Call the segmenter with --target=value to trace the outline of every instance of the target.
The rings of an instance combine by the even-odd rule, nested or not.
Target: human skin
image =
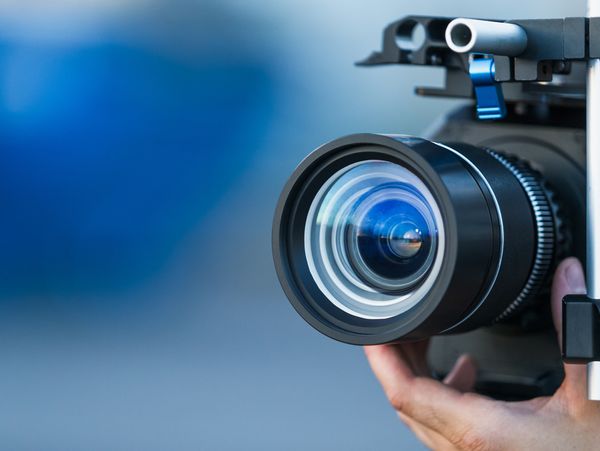
[[[471,392],[476,379],[476,365],[468,355],[459,358],[450,374],[442,381],[432,380],[426,361],[428,342],[371,346],[364,348],[372,369],[382,386],[388,399],[400,418],[427,447],[436,450],[545,450],[586,450],[600,449],[600,402],[588,401],[586,391],[586,366],[565,364],[565,379],[553,396],[517,402],[499,401]],[[551,297],[553,316],[559,342],[561,338],[562,311],[561,307],[562,299],[566,294],[584,294],[586,289],[582,267],[578,260],[569,257],[560,264],[554,275]]]

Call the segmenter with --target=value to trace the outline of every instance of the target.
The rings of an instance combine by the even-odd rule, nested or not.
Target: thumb
[[[559,343],[562,343],[562,301],[564,297],[570,294],[586,294],[586,289],[585,280],[582,265],[576,258],[570,257],[560,263],[555,272],[553,280],[551,299],[553,320],[559,339]]]
[[[553,281],[551,298],[553,319],[560,345],[562,345],[562,300],[566,295],[573,294],[586,294],[585,279],[581,263],[575,258],[568,258],[559,265],[555,273]],[[569,399],[575,400],[576,399],[583,400],[587,399],[586,390],[586,366],[577,364],[564,364],[565,379],[561,388],[565,393]]]

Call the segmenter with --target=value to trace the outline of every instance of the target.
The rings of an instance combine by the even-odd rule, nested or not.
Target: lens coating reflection
[[[333,175],[318,192],[310,208],[305,229],[305,251],[311,275],[328,300],[344,311],[358,317],[369,319],[381,319],[396,316],[417,305],[430,288],[439,270],[444,245],[443,224],[439,208],[431,192],[419,177],[405,167],[388,161],[369,160],[353,164]]]
[[[407,259],[416,255],[423,247],[423,234],[429,232],[408,221],[404,221],[394,227],[387,238],[389,243],[390,250],[397,256],[403,259]],[[427,234],[425,239],[429,238]]]
[[[402,289],[414,285],[429,268],[428,258],[435,244],[435,236],[430,236],[430,227],[421,211],[415,205],[424,207],[422,200],[412,193],[411,187],[405,184],[395,183],[373,189],[366,193],[363,199],[357,201],[356,210],[349,218],[349,232],[356,235],[348,240],[348,254],[356,259],[353,263],[356,271],[366,283],[377,289],[386,290]],[[361,216],[360,212],[364,204],[368,204],[366,211]],[[375,197],[374,201],[369,202],[369,197]]]

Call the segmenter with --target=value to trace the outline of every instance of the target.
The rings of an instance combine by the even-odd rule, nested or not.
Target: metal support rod
[[[587,277],[588,297],[592,299],[600,299],[600,59],[593,59],[588,62],[587,85],[587,122],[586,126],[587,144],[586,153],[587,159]],[[588,390],[588,399],[600,401],[600,362],[589,362],[587,382]],[[588,0],[588,17],[600,17],[600,0]]]
[[[517,56],[524,52],[527,47],[528,38],[524,29],[517,25],[509,23],[461,18],[457,18],[450,22],[446,30],[445,36],[446,42],[450,49],[458,53],[479,53],[510,56]]]

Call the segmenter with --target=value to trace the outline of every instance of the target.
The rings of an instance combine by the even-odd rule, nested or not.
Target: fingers
[[[463,394],[451,387],[429,378],[416,377],[405,361],[399,345],[383,345],[364,348],[373,370],[383,387],[387,397],[397,411],[441,435],[454,444],[474,441],[481,436],[492,434],[497,424],[498,405],[484,397],[472,394]],[[469,358],[463,358],[451,375],[451,381],[459,386],[469,386],[473,377],[474,367]]]
[[[553,318],[559,341],[562,346],[562,299],[569,294],[586,294],[585,278],[582,267],[579,261],[574,258],[568,258],[559,265],[555,273],[553,281],[551,298]],[[586,403],[587,399],[586,388],[586,365],[564,364],[565,379],[558,393],[566,395],[571,404],[577,404]]]
[[[475,363],[471,357],[467,355],[462,355],[456,362],[453,368],[445,378],[444,383],[457,390],[463,392],[472,391],[475,385],[477,374],[477,369]]]

